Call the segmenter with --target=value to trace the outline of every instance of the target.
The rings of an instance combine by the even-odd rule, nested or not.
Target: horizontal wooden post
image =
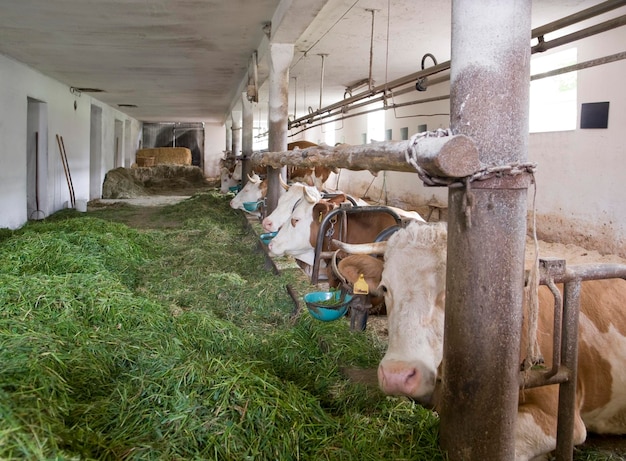
[[[324,166],[332,169],[341,168],[352,170],[368,170],[374,173],[384,170],[406,172],[416,172],[415,168],[406,160],[411,151],[419,166],[432,176],[458,178],[471,175],[480,169],[480,163],[478,159],[478,151],[473,141],[465,135],[455,135],[451,136],[434,137],[424,136],[416,140],[375,142],[363,145],[351,145],[341,144],[334,147],[325,145],[280,152],[254,152],[250,159],[254,166],[263,165],[278,168],[285,165],[304,167]]]

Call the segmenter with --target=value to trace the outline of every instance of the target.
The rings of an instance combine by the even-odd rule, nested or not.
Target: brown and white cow
[[[386,245],[380,288],[384,293],[388,314],[389,343],[387,351],[379,365],[378,374],[380,388],[387,394],[407,396],[429,406],[437,407],[438,370],[443,358],[443,347],[447,230],[444,223],[427,224],[416,222],[398,231],[378,247]],[[585,441],[587,431],[610,434],[626,434],[626,281],[619,279],[582,282],[579,330],[579,354],[575,416],[574,442],[579,445]],[[542,457],[555,449],[558,387],[553,385],[523,390],[520,394],[515,439],[515,460],[522,461]],[[538,338],[542,355],[548,360],[552,355],[553,296],[547,287],[541,286],[539,290],[539,319]],[[377,251],[371,245],[361,251]]]
[[[299,202],[293,210],[289,219],[280,229],[268,247],[271,255],[275,256],[290,255],[309,265],[313,264],[316,245],[321,224],[327,214],[348,200],[345,194],[339,194],[332,198],[315,201],[309,195]],[[363,207],[361,212],[348,214],[346,226],[346,237],[344,241],[350,243],[362,243],[373,242],[381,232],[397,224],[396,220],[391,214],[378,212],[374,210],[368,212],[367,207]],[[340,230],[337,225],[327,229],[324,241],[324,247],[319,251],[330,251],[332,239],[340,239]],[[417,212],[407,211],[392,207],[388,207],[402,218],[406,219],[424,221]]]

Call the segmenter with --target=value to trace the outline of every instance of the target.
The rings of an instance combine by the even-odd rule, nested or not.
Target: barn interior
[[[445,71],[432,76],[426,92],[415,92],[416,78],[391,91],[382,103],[381,91],[338,110],[331,118],[322,110],[315,119],[306,119],[310,113],[341,103],[349,95],[367,95],[370,88],[384,89],[385,85],[451,59],[451,1],[439,2],[436,8],[422,2],[380,1],[256,2],[252,5],[235,2],[101,2],[65,1],[61,3],[33,1],[3,3],[0,21],[3,85],[2,157],[8,167],[3,169],[2,227],[17,228],[29,219],[49,215],[66,206],[70,198],[55,136],[63,135],[76,197],[80,202],[101,198],[105,173],[117,167],[131,167],[138,148],[155,146],[161,128],[169,145],[184,142],[191,146],[194,165],[200,165],[206,177],[219,177],[219,162],[225,151],[241,150],[242,103],[252,97],[252,150],[268,148],[269,44],[288,44],[289,62],[287,116],[293,123],[287,133],[288,141],[304,139],[317,143],[358,145],[375,140],[400,140],[419,131],[449,127],[449,83]],[[532,1],[532,26],[533,30],[593,7],[606,12],[547,33],[545,42],[592,28],[605,32],[580,33],[575,39],[531,56],[536,75],[575,64],[597,60],[603,65],[586,66],[560,76],[533,80],[528,158],[539,165],[536,174],[539,191],[536,206],[539,231],[544,238],[590,246],[602,252],[623,254],[626,222],[620,203],[624,201],[620,167],[606,168],[602,165],[621,165],[622,142],[611,132],[624,124],[618,102],[621,97],[623,10],[620,2]],[[327,182],[333,188],[412,209],[430,202],[446,204],[446,188],[425,188],[410,175],[390,171],[374,176],[368,172],[345,170]],[[608,112],[606,128],[581,128],[583,108]],[[563,96],[568,102],[549,100],[541,94],[550,88],[577,88]],[[43,133],[38,145],[40,159],[36,160],[35,132]],[[26,151],[26,158],[14,163],[11,158]],[[569,104],[565,117],[556,109]],[[35,163],[43,173],[35,175]]]
[[[464,19],[453,15],[464,1],[427,2],[406,0],[283,0],[189,2],[185,0],[61,0],[0,1],[0,162],[0,228],[15,230],[69,208],[81,211],[112,196],[105,179],[114,171],[130,174],[120,180],[134,184],[142,166],[158,171],[140,157],[140,150],[165,147],[190,149],[181,163],[197,169],[210,184],[219,182],[223,158],[285,149],[286,142],[309,141],[322,146],[344,145],[373,150],[378,142],[397,146],[419,134],[445,130],[454,124],[454,36],[464,31]],[[626,118],[623,76],[626,72],[626,1],[534,0],[530,4],[528,99],[528,137],[522,142],[521,155],[536,167],[525,203],[524,230],[535,230],[541,241],[577,246],[606,258],[626,258],[626,189],[623,185],[625,147],[620,137]],[[378,205],[388,205],[446,220],[459,206],[449,202],[449,188],[428,186],[416,173],[391,169],[376,171],[357,165],[332,173],[325,185]],[[503,41],[495,26],[478,31],[475,58],[480,63],[486,47]],[[197,175],[187,181],[181,168],[180,182],[170,181],[168,195],[191,195]],[[494,10],[494,1],[480,0],[481,21]],[[510,114],[502,113],[503,127]]]

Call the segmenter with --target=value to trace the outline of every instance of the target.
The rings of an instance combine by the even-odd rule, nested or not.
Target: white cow
[[[243,204],[247,202],[258,202],[266,196],[267,190],[267,180],[262,180],[255,172],[252,176],[248,176],[248,181],[245,185],[230,202],[231,209],[240,209],[249,212],[249,211],[245,209]],[[252,213],[258,214],[256,211]]]
[[[316,202],[322,198],[318,188],[298,182],[288,185],[280,178],[281,185],[286,191],[279,199],[275,209],[267,216],[263,219],[262,226],[266,232],[273,232],[278,231],[283,224],[288,221],[297,203],[302,200],[308,201],[313,200]]]
[[[284,208],[287,209],[290,203],[294,203],[296,206],[290,214],[286,215],[285,221],[289,221],[289,225],[279,226],[278,234],[271,241],[268,246],[269,251],[271,256],[280,256],[288,254],[309,265],[313,265],[314,259],[314,248],[308,242],[309,234],[305,230],[310,227],[310,219],[307,218],[312,214],[313,207],[322,199],[321,192],[314,187],[300,184],[294,191],[296,192],[300,191],[300,198],[297,193],[289,195],[288,200],[284,200]],[[264,223],[264,229],[268,229]]]
[[[384,266],[379,287],[384,293],[388,314],[388,350],[379,365],[378,376],[380,388],[387,394],[408,396],[426,405],[437,407],[438,372],[443,356],[443,350],[447,231],[445,223],[426,224],[415,222],[398,231],[385,242],[364,246],[360,252],[372,253],[384,245]],[[626,285],[626,281],[619,279],[582,282],[579,327],[579,350],[574,434],[574,444],[584,443],[587,430],[599,433],[626,434]],[[545,386],[523,390],[520,394],[515,437],[515,461],[524,461],[543,458],[556,447],[556,423],[558,392],[558,386]],[[551,362],[554,298],[547,287],[541,285],[539,292],[538,341],[547,367],[551,367]]]

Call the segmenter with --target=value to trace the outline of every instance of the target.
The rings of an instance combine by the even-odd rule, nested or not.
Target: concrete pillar
[[[247,96],[247,92],[243,92],[242,95],[242,186],[245,186],[248,180],[248,174],[250,174],[252,169],[251,170],[249,159],[253,151],[253,124],[254,120],[253,113],[254,103],[248,100]]]
[[[522,319],[523,266],[526,228],[526,198],[529,177],[509,177],[471,183],[471,191],[461,188],[449,188],[448,255],[442,392],[440,439],[451,460],[514,460],[514,438],[518,400],[519,349]],[[478,146],[480,163],[487,166],[526,162],[528,139],[528,106],[531,18],[531,0],[452,0],[451,127],[455,133],[470,136]]]
[[[294,49],[294,44],[272,43],[270,47],[269,59],[270,63],[269,76],[269,94],[268,127],[269,132],[268,147],[270,152],[287,151],[288,101],[289,75],[289,67],[293,59]],[[275,209],[282,190],[279,179],[282,169],[284,178],[286,168],[277,169],[268,167],[268,188],[266,202],[266,213],[270,213]]]
[[[232,129],[231,127],[232,135],[232,155],[236,157],[241,154],[241,111],[235,111],[237,110],[231,112],[232,122]]]
[[[232,151],[232,121],[233,120],[229,119],[225,121],[225,150],[229,152],[231,152],[231,156],[233,156]]]

